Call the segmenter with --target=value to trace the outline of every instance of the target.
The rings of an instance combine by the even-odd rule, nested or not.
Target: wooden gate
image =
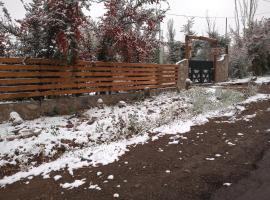
[[[190,60],[189,61],[189,77],[192,81],[194,83],[212,83],[214,80],[214,62],[212,61],[191,60]]]

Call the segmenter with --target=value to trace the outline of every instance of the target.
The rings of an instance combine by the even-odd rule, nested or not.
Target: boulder
[[[97,107],[101,109],[103,109],[104,108],[104,104],[103,99],[99,98],[97,101]]]
[[[193,83],[189,78],[187,80],[186,78],[185,84],[186,84],[185,88],[187,89],[185,90],[189,90],[191,87]]]
[[[17,112],[11,112],[10,115],[9,121],[11,122],[13,126],[15,126],[19,125],[23,123],[23,120]]]
[[[119,108],[123,108],[127,106],[127,103],[123,101],[119,101],[118,106]]]
[[[92,117],[87,123],[87,125],[91,125],[95,123],[97,119],[97,117]]]

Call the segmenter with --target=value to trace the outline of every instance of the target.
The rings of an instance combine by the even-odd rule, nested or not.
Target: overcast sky
[[[216,25],[218,29],[221,34],[225,34],[225,18],[222,17],[228,17],[228,25],[234,28],[234,19],[232,18],[234,15],[234,0],[168,0],[170,5],[170,9],[167,16],[162,25],[162,29],[164,30],[164,35],[166,38],[166,24],[169,19],[172,18],[174,19],[177,36],[177,40],[183,40],[183,36],[180,32],[181,28],[186,22],[188,18],[181,16],[173,16],[169,14],[193,16],[200,16],[204,17],[207,11],[210,17],[216,17]],[[19,19],[23,17],[25,13],[20,1],[21,0],[2,0],[6,5],[11,14],[14,18]],[[259,0],[259,5],[257,13],[257,18],[266,17],[270,17],[270,0]],[[205,33],[206,20],[203,18],[196,17],[194,29],[198,35],[204,35]],[[91,17],[97,17],[101,16],[104,11],[102,4],[93,4],[91,11]]]

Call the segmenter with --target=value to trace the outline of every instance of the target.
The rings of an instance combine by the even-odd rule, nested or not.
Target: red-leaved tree
[[[100,60],[110,61],[139,62],[149,61],[153,54],[155,49],[158,47],[159,42],[156,37],[159,30],[159,24],[165,16],[165,10],[157,9],[157,4],[167,1],[165,0],[146,0],[136,1],[132,0],[128,1],[122,0],[105,0],[104,3],[106,11],[105,15],[102,18],[98,30],[98,35],[100,44],[98,58]]]

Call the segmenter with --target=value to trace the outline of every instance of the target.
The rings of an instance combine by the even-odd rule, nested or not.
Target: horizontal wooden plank
[[[158,74],[155,72],[123,72],[119,73],[115,72],[1,72],[0,70],[0,78],[12,77],[16,78],[17,77],[41,77],[68,77],[81,76],[85,77],[90,76],[96,77],[117,76],[132,76],[130,77],[139,76],[152,76]]]
[[[20,92],[25,91],[40,90],[59,89],[83,88],[90,87],[94,88],[99,87],[105,87],[124,86],[129,86],[148,85],[153,85],[157,84],[157,81],[132,81],[128,82],[106,82],[86,83],[76,83],[56,84],[36,85],[12,86],[10,86],[0,87],[0,93],[3,92]]]
[[[158,78],[154,76],[150,76],[148,77],[111,77],[103,78],[99,77],[85,78],[41,78],[17,79],[0,79],[0,86],[7,85],[30,84],[41,83],[56,83],[75,82],[88,82],[107,81],[140,81],[155,80]]]
[[[77,66],[53,66],[39,65],[33,66],[35,65],[0,65],[0,71],[11,71],[11,72],[16,70],[29,71],[128,71],[147,72],[151,72],[157,70],[154,68],[147,68],[127,67],[97,67]],[[168,71],[175,71],[173,70],[165,70]]]

